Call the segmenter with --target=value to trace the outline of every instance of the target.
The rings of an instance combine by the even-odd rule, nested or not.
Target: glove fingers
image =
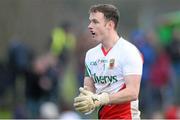
[[[76,107],[87,106],[87,101],[84,101],[80,102],[75,102],[74,104],[75,109]]]
[[[75,108],[77,111],[85,113],[90,111],[89,107],[87,106],[82,106],[84,107],[79,107]]]
[[[84,101],[88,98],[87,97],[82,95],[80,96],[79,96],[75,98],[74,99],[74,103]]]
[[[78,102],[74,103],[75,110],[77,110],[77,111],[85,113],[90,111],[90,107],[88,106],[88,102],[86,101],[80,101],[82,102]]]
[[[94,102],[92,98],[93,93],[87,90],[87,87],[82,88],[82,87],[79,88],[80,92],[80,95],[78,97],[74,98],[74,104],[75,110],[76,110],[83,113],[87,113],[93,110],[94,110],[95,106]]]
[[[81,94],[86,95],[90,95],[91,93],[91,92],[81,87],[80,86],[79,90]]]

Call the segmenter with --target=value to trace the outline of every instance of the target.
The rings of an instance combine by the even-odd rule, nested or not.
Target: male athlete
[[[140,53],[136,47],[132,44],[118,35],[116,28],[117,28],[119,19],[119,14],[118,10],[115,6],[107,4],[98,4],[100,5],[95,5],[90,8],[89,15],[90,23],[88,27],[92,35],[93,39],[94,39],[101,43],[95,47],[91,49],[86,53],[85,64],[86,68],[86,72],[84,80],[84,87],[79,89],[80,91],[80,95],[74,99],[74,106],[77,111],[87,114],[91,113],[96,107],[99,107],[99,119],[131,119],[136,118],[136,119],[140,118],[140,113],[138,109],[138,97],[142,72],[142,66],[143,62]]]

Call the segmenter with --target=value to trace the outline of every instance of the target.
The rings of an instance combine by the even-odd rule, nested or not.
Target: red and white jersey
[[[126,40],[125,40],[121,37],[117,42],[109,51],[105,52],[105,51],[102,46],[102,44],[100,44],[93,48],[89,50],[86,54],[85,62],[86,68],[86,75],[93,78],[97,94],[104,92],[111,94],[115,93],[125,88],[125,83],[124,76],[134,74],[138,75],[142,75],[142,71],[143,63],[141,55],[137,48],[132,44]],[[127,118],[139,118],[140,114],[140,113],[138,109],[138,100],[134,101],[122,104],[118,104],[121,106],[119,108],[118,105],[113,105],[109,106],[109,105],[104,106],[101,110],[100,119],[102,115],[105,114],[104,118],[106,118],[106,115],[112,115],[110,114],[112,113],[108,114],[104,111],[120,111],[114,113],[118,114],[122,113],[123,114],[127,114],[131,115]],[[104,112],[101,112],[103,110]],[[114,106],[116,107],[111,107]],[[106,110],[109,109],[111,110]]]

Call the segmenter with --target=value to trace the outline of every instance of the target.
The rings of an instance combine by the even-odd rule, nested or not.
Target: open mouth
[[[96,33],[92,31],[90,31],[93,37],[97,34]]]

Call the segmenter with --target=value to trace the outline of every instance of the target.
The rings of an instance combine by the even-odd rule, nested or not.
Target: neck
[[[103,40],[102,45],[105,50],[108,50],[114,46],[118,40],[119,38],[119,34],[118,36],[117,32],[114,32],[116,33],[110,34],[106,37],[107,38]]]

